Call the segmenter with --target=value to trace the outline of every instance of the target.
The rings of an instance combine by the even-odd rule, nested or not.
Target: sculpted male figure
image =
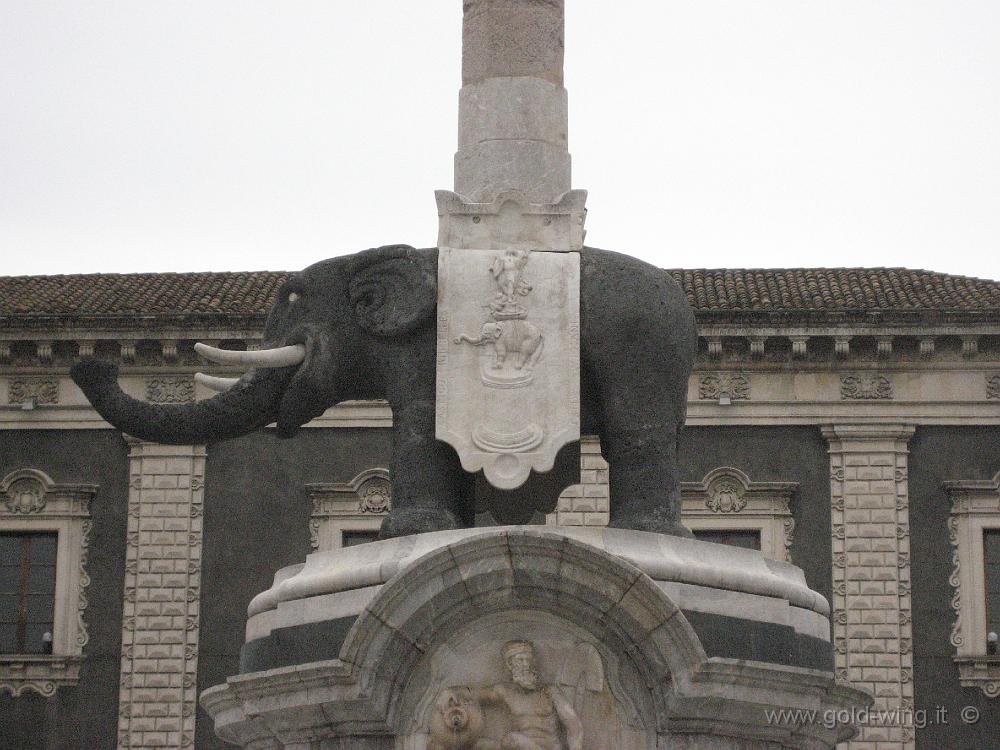
[[[528,641],[511,641],[502,646],[502,657],[511,674],[511,681],[480,689],[477,696],[481,702],[504,704],[512,716],[512,727],[501,739],[500,750],[582,750],[582,725],[574,709],[558,690],[546,685],[540,685],[537,673],[534,668],[534,647]],[[565,735],[565,744],[560,738],[560,725]]]

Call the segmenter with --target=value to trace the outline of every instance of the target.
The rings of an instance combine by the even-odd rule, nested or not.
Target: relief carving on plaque
[[[438,192],[439,217],[436,394],[436,438],[454,447],[466,472],[482,472],[488,484],[505,491],[523,487],[530,474],[550,472],[560,449],[579,439],[580,393],[580,259],[585,193],[571,190],[556,204],[532,204],[520,193],[512,190],[487,203],[469,203],[454,193]]]
[[[841,377],[841,400],[885,400],[893,398],[893,382],[884,375],[865,373],[854,375],[846,375]]]
[[[33,476],[25,476],[16,479],[7,487],[5,505],[8,511],[13,514],[27,514],[40,513],[46,506],[46,489],[43,482]]]
[[[13,404],[19,404],[33,399],[37,404],[57,404],[59,400],[59,381],[55,378],[39,378],[27,377],[25,378],[12,378],[9,383],[8,392],[8,403]]]
[[[532,288],[523,278],[524,269],[530,258],[529,250],[509,250],[495,257],[490,270],[497,287],[497,293],[487,306],[490,311],[488,319],[483,323],[477,336],[459,335],[454,340],[455,344],[467,343],[476,346],[491,346],[493,351],[492,363],[482,370],[482,380],[488,387],[505,388],[524,387],[532,382],[531,371],[542,353],[543,335],[536,325],[526,320],[529,311],[516,299],[528,295]]]
[[[618,750],[646,750],[648,738],[613,660],[608,663],[588,636],[555,631],[531,615],[521,615],[506,621],[484,622],[435,654],[422,697],[413,708],[415,731],[402,746],[408,750]]]
[[[583,728],[576,709],[557,686],[542,684],[536,669],[534,647],[530,641],[509,641],[502,646],[501,653],[504,664],[509,672],[509,680],[481,688],[469,687],[446,688],[440,695],[430,722],[430,750],[579,750],[583,749]],[[497,739],[484,736],[486,728],[483,712],[483,704],[500,707],[507,715],[507,720]],[[579,689],[587,689],[588,682],[581,673]],[[597,692],[603,687],[603,671],[598,676]]]

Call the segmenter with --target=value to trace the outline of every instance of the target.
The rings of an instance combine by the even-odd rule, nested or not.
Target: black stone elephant
[[[435,438],[437,248],[417,249],[397,244],[319,262],[290,277],[281,290],[264,326],[265,351],[231,353],[234,358],[254,367],[226,391],[209,399],[186,405],[159,405],[134,400],[120,391],[114,364],[88,358],[74,365],[71,375],[103,418],[130,435],[161,443],[200,444],[238,436],[276,422],[278,434],[288,438],[334,403],[357,399],[387,399],[393,414],[393,443],[390,469],[393,506],[382,527],[382,537],[473,525],[473,478],[462,470],[455,450]],[[586,247],[581,253],[581,424],[584,434],[598,434],[609,467],[611,525],[688,536],[681,522],[676,443],[686,412],[688,378],[696,347],[695,318],[679,285],[665,272],[630,256]]]

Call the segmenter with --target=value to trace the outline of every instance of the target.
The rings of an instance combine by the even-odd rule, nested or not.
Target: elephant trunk
[[[103,418],[124,433],[146,440],[168,444],[202,444],[244,435],[276,420],[282,395],[296,370],[295,366],[254,370],[236,383],[232,388],[209,399],[181,405],[160,405],[137,400],[124,393],[117,382],[118,369],[116,365],[91,358],[85,358],[71,368],[71,376]]]

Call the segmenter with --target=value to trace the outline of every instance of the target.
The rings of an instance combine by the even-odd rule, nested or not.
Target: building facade
[[[0,278],[0,596],[0,735],[17,748],[221,748],[197,694],[238,671],[247,604],[283,566],[301,562],[310,551],[369,541],[392,502],[387,476],[392,415],[382,402],[351,402],[330,409],[292,441],[279,440],[271,429],[213,445],[163,446],[131,440],[102,422],[67,375],[77,357],[94,354],[119,364],[121,386],[138,399],[178,404],[210,396],[192,377],[204,365],[191,349],[195,340],[235,349],[257,347],[270,302],[287,273],[197,273]],[[1000,628],[1000,283],[899,269],[669,271],[686,290],[699,322],[699,354],[689,385],[689,416],[680,447],[685,522],[704,540],[751,546],[803,568],[809,586],[831,600],[837,678],[871,693],[881,714],[866,716],[851,749],[989,748],[1000,725],[1000,663],[988,638]],[[581,442],[580,480],[539,523],[601,525],[608,522],[607,470],[596,435]]]

